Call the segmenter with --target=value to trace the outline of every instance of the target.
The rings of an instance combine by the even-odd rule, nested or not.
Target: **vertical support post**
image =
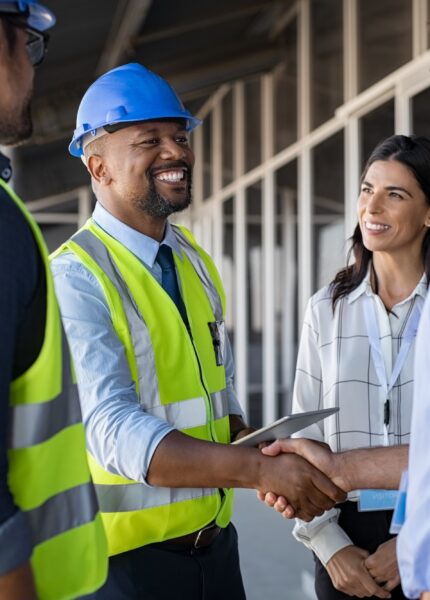
[[[77,220],[78,224],[78,228],[82,227],[91,216],[92,212],[92,194],[91,189],[88,185],[79,189],[78,200],[78,218]]]
[[[298,195],[299,199],[298,208],[299,221],[298,226],[298,244],[299,254],[298,258],[299,270],[298,309],[299,323],[302,324],[307,302],[312,293],[313,266],[312,221],[312,172],[311,153],[310,149],[306,147],[299,158],[298,165]]]
[[[298,135],[299,139],[305,137],[310,131],[311,118],[310,95],[311,69],[311,32],[310,19],[311,9],[310,0],[301,0],[299,14],[299,34],[298,47],[299,51],[298,58],[299,87],[298,100]]]
[[[277,395],[276,382],[275,337],[275,186],[273,169],[265,173],[263,180],[262,210],[263,282],[262,290],[263,298],[263,424],[268,424],[277,418]],[[263,161],[267,161],[273,154],[274,142],[273,75],[263,75],[262,80],[262,101],[261,105],[262,141],[262,153]]]
[[[247,355],[248,347],[247,341],[248,337],[247,325],[248,321],[247,288],[246,225],[246,198],[244,188],[239,188],[235,194],[234,203],[234,242],[236,303],[235,310],[236,319],[235,328],[235,340],[236,388],[239,401],[244,411],[248,414],[248,359]],[[237,180],[244,172],[245,147],[244,112],[244,87],[242,82],[237,82],[234,87],[233,103],[234,145],[234,176]]]
[[[428,35],[427,31],[428,23],[428,7],[427,0],[412,0],[412,28],[413,50],[413,58],[420,56],[427,48],[427,37]]]
[[[212,207],[213,231],[213,258],[220,272],[222,268],[223,242],[223,218],[222,201],[216,194],[222,189],[222,97],[216,103],[212,111],[212,193],[215,197]]]
[[[351,117],[346,124],[344,142],[345,140],[345,238],[347,239],[352,236],[355,227],[357,222],[357,201],[360,183],[361,149],[359,125],[359,119],[356,117]]]
[[[347,102],[357,95],[358,86],[358,9],[357,0],[343,0],[343,43],[344,53],[343,70],[344,92],[344,102]]]

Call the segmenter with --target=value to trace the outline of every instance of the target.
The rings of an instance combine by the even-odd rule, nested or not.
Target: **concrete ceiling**
[[[168,79],[175,87],[191,110],[195,111],[220,84],[269,69],[281,60],[283,45],[279,25],[294,5],[294,0],[192,0],[180,3],[174,0],[42,0],[57,15],[57,25],[52,31],[47,58],[37,72],[33,108],[35,134],[31,144],[14,151],[21,174],[25,170],[27,178],[19,177],[18,187],[32,198],[80,185],[86,180],[82,168],[72,159],[67,158],[66,146],[74,127],[76,111],[83,93],[98,75],[119,64],[131,61],[140,62]],[[32,171],[39,165],[47,175],[43,183],[34,183]]]

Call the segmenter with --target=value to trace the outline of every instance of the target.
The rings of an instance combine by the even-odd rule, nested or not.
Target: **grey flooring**
[[[250,490],[236,490],[235,514],[233,520],[239,534],[239,548],[241,559],[241,566],[248,600],[263,600],[275,598],[279,600],[315,600],[315,595],[313,589],[313,562],[310,552],[295,540],[291,534],[293,523],[284,519],[280,515],[257,500],[255,491]]]

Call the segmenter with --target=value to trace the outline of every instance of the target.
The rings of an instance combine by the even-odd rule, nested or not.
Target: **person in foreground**
[[[23,204],[8,185],[12,173],[9,160],[0,153],[0,374],[0,600],[64,600],[92,592],[105,582],[107,571],[106,541],[86,458],[84,430],[81,418],[76,386],[73,382],[67,343],[63,333],[45,246],[41,233]],[[30,106],[34,69],[45,58],[47,30],[55,24],[55,17],[47,8],[33,0],[0,2],[0,144],[13,146],[29,138],[32,132]]]
[[[248,432],[234,393],[231,350],[224,329],[224,291],[213,262],[185,228],[169,224],[168,215],[186,209],[191,201],[191,186],[194,157],[189,144],[189,132],[200,123],[185,109],[169,83],[139,64],[127,64],[106,73],[89,88],[81,102],[70,152],[84,158],[98,202],[91,220],[54,254],[52,265],[62,316],[74,358],[86,428],[90,462],[109,543],[110,565],[108,582],[95,597],[110,599],[239,599],[244,597],[235,530],[230,521],[233,504],[231,487],[247,487],[286,494],[304,519],[311,519],[345,494],[299,456],[264,457],[258,449],[228,446],[233,439]]]
[[[364,169],[358,203],[358,224],[352,239],[355,262],[338,273],[330,285],[317,293],[310,301],[305,319],[298,359],[293,404],[293,412],[340,406],[339,414],[302,431],[298,435],[324,441],[336,452],[357,447],[406,444],[409,440],[413,393],[413,366],[415,337],[427,289],[430,268],[430,139],[397,135],[387,139],[375,148]],[[319,600],[343,599],[350,596],[403,598],[396,558],[396,539],[388,533],[392,515],[390,494],[374,496],[368,506],[364,506],[366,493],[358,492],[349,495],[350,500],[309,523],[298,521],[294,530],[295,537],[316,553],[316,589]]]
[[[430,353],[428,347],[428,343],[430,331],[430,297],[428,296],[424,307],[417,338],[415,364],[414,402],[412,420],[408,475],[406,514],[406,519],[398,537],[397,554],[400,567],[402,586],[408,598],[421,598],[421,600],[430,600],[430,465],[429,442],[430,410],[429,392],[430,388]]]

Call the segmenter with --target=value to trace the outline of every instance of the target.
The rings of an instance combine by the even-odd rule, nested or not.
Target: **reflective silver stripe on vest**
[[[181,401],[153,407],[145,407],[145,411],[150,414],[166,421],[175,428],[180,430],[207,425],[207,416],[205,400],[202,396],[197,398],[182,400]],[[228,401],[226,389],[211,394],[211,399],[213,410],[214,419],[220,419],[228,414]]]
[[[108,485],[96,484],[95,487],[100,509],[104,513],[110,513],[134,511],[149,508],[164,506],[183,501],[191,500],[213,495],[218,493],[216,489],[210,488],[172,488],[158,487],[152,488],[142,484],[116,485]]]
[[[72,381],[69,349],[64,332],[62,330],[62,391],[57,397],[49,401],[39,403],[16,405],[11,408],[10,447],[14,449],[27,448],[46,441],[64,429],[82,421],[77,386]]]
[[[60,534],[82,525],[93,521],[99,509],[98,508],[96,496],[92,483],[88,483],[67,490],[49,499],[41,506],[37,508],[26,512],[32,531],[32,536],[33,544],[37,545]]]
[[[223,390],[218,391],[211,394],[211,399],[213,410],[214,419],[220,419],[230,414],[229,408],[227,390],[223,388]]]
[[[217,289],[213,282],[211,277],[203,260],[199,253],[184,234],[179,227],[172,225],[173,229],[180,245],[189,259],[197,273],[204,287],[211,305],[212,311],[217,321],[223,321],[223,312],[221,299]]]
[[[207,415],[205,399],[202,397],[198,397],[168,404],[151,407],[145,407],[145,411],[152,415],[160,418],[166,421],[176,429],[186,429],[207,424]]]
[[[154,354],[148,328],[130,291],[108,250],[103,243],[90,230],[81,230],[70,239],[79,246],[90,256],[108,277],[120,296],[129,328],[137,364],[140,396],[141,402],[145,407],[160,404],[158,380],[155,364]],[[138,358],[145,356],[144,360]]]

